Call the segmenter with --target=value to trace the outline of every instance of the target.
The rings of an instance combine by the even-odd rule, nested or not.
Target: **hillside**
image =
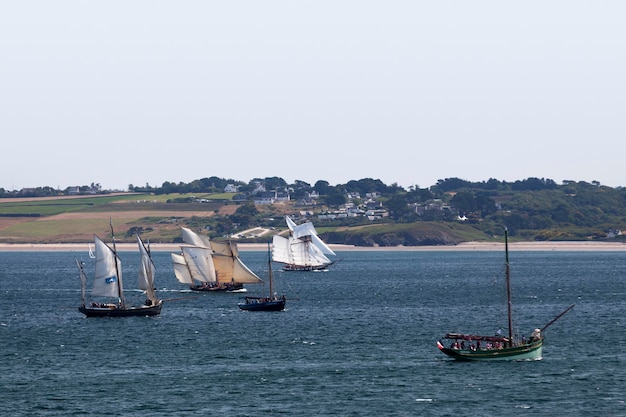
[[[238,193],[209,192],[180,193],[144,192],[71,196],[16,198],[0,198],[0,243],[79,243],[92,241],[94,234],[109,236],[109,218],[113,223],[118,241],[131,241],[136,231],[156,243],[176,243],[180,241],[180,226],[186,226],[207,234],[213,239],[236,238],[246,242],[267,242],[268,236],[242,232],[260,225],[279,233],[285,230],[284,215],[290,215],[297,221],[312,220],[326,242],[362,246],[381,246],[454,245],[469,241],[499,241],[504,227],[509,229],[512,241],[625,241],[622,230],[626,229],[626,190],[585,183],[566,182],[560,186],[549,180],[531,179],[509,183],[494,180],[478,183],[471,183],[457,179],[447,179],[428,189],[403,190],[395,186],[386,186],[377,180],[365,179],[334,187],[324,184],[314,187],[298,184],[287,187],[274,177],[274,195],[291,193],[293,199],[254,203],[259,197]],[[314,199],[306,196],[318,194]]]
[[[87,243],[93,241],[93,233],[103,236],[110,236],[109,219],[113,222],[117,242],[132,242],[134,231],[140,230],[145,238],[155,243],[170,243],[180,241],[180,226],[198,227],[203,224],[211,223],[214,219],[232,216],[240,206],[228,200],[206,203],[166,203],[170,195],[153,199],[137,198],[138,195],[119,194],[106,196],[37,198],[21,199],[0,199],[0,243]],[[316,227],[327,241],[362,246],[428,245],[455,244],[470,240],[489,240],[483,234],[465,225],[428,222],[400,225],[387,222],[365,225],[349,226],[327,222],[315,221]],[[260,217],[265,219],[265,226],[278,233],[286,229],[284,214],[299,217],[295,203],[283,203],[260,208]],[[251,233],[241,236],[233,229],[233,235],[244,242],[265,242],[269,238]],[[213,234],[213,238],[225,237]]]

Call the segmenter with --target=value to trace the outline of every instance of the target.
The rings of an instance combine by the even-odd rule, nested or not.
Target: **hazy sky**
[[[40,1],[5,1],[0,4],[0,186],[6,190],[43,186],[61,187],[99,183],[106,189],[126,189],[128,184],[160,186],[164,181],[187,182],[210,176],[246,181],[259,177],[283,177],[287,182],[324,180],[333,185],[363,178],[379,179],[389,185],[429,187],[442,178],[457,177],[472,181],[495,179],[511,181],[533,177],[603,183],[610,186],[626,186],[623,167],[626,156],[626,1],[558,1],[332,0],[74,1]]]

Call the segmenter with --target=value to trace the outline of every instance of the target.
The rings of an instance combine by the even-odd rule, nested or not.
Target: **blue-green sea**
[[[573,303],[577,306],[547,329],[542,361],[527,362],[472,363],[454,362],[440,353],[435,344],[446,332],[494,333],[507,327],[503,253],[484,251],[362,251],[338,252],[339,261],[326,272],[282,272],[274,265],[275,289],[288,297],[286,311],[270,313],[240,311],[237,306],[241,293],[192,293],[176,281],[168,252],[154,252],[160,297],[166,300],[160,317],[86,318],[76,310],[80,302],[80,283],[74,257],[84,260],[89,275],[94,271],[92,261],[86,252],[0,252],[0,416],[307,416],[626,416],[626,252],[511,252],[514,326],[528,336],[534,327],[541,327]],[[121,251],[128,299],[142,300],[142,293],[132,290],[137,277],[138,253]],[[267,253],[241,252],[242,260],[263,279],[267,278]],[[250,285],[247,294],[266,294],[267,287]]]

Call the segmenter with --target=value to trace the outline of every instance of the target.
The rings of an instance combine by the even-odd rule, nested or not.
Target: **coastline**
[[[509,250],[514,251],[626,251],[626,244],[617,242],[593,242],[565,241],[563,242],[521,242],[509,243]],[[465,242],[458,245],[440,246],[406,246],[384,247],[360,247],[349,245],[329,245],[333,250],[338,252],[347,251],[503,251],[504,243],[480,242]],[[36,244],[12,244],[0,243],[0,252],[87,252],[90,244],[84,243]],[[167,244],[151,243],[151,250],[157,252],[179,252],[181,244]],[[239,243],[238,247],[240,251],[267,251],[267,243]],[[138,246],[134,243],[117,243],[117,250],[122,251],[136,251]]]

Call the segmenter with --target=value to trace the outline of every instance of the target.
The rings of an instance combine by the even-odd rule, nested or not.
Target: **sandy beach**
[[[509,250],[514,251],[626,251],[626,244],[617,242],[518,242],[509,244]],[[504,243],[478,242],[466,242],[458,245],[442,246],[406,246],[384,247],[359,247],[348,245],[328,245],[335,251],[461,251],[502,251]],[[61,244],[0,244],[0,252],[21,252],[25,251],[38,252],[50,251],[65,252],[84,252],[89,250],[89,245],[85,243]],[[151,250],[158,252],[178,252],[181,244],[159,244],[151,243]],[[262,251],[267,250],[267,244],[262,243],[256,244],[242,243],[237,245],[240,251]],[[134,243],[118,243],[116,248],[120,251],[136,251],[138,246]]]

